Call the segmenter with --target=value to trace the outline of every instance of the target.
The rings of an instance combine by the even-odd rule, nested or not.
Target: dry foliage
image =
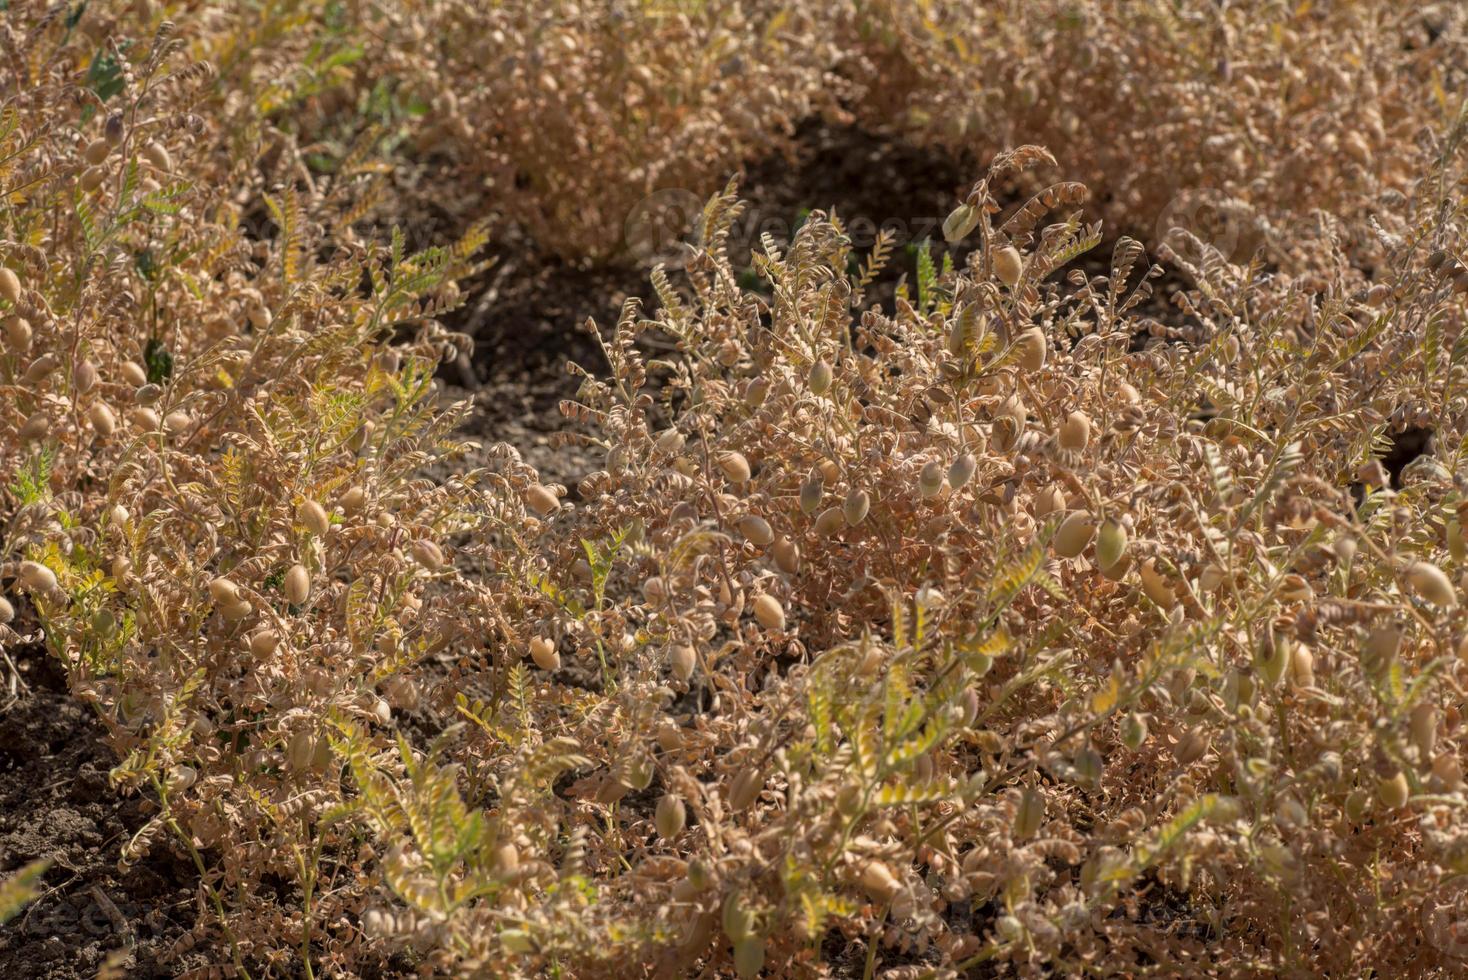
[[[1407,5],[1381,0],[1316,3],[1077,3],[1070,0],[975,5],[944,0],[922,3],[882,0],[861,7],[856,26],[867,58],[864,111],[877,120],[895,119],[921,139],[996,151],[1021,142],[1050,146],[1068,177],[1086,182],[1098,199],[1096,211],[1118,231],[1152,238],[1178,225],[1224,245],[1230,258],[1248,259],[1262,245],[1270,263],[1299,266],[1321,259],[1321,240],[1344,235],[1373,262],[1382,255],[1365,222],[1378,211],[1401,212],[1401,200],[1421,175],[1421,138],[1457,109],[1450,92],[1468,69],[1462,44],[1463,8],[1450,2]]]
[[[147,2],[102,15],[30,6],[0,28],[7,84],[0,114],[0,561],[0,644],[36,627],[118,749],[114,783],[158,806],[124,858],[173,847],[195,864],[203,912],[193,936],[217,951],[220,975],[868,976],[1455,973],[1468,958],[1465,683],[1468,218],[1460,13],[1364,2],[1335,5],[988,4],[967,19],[935,5],[610,4],[203,7],[169,23]],[[606,364],[587,368],[563,438],[597,445],[606,463],[574,489],[549,485],[506,444],[466,465],[431,374],[465,342],[443,325],[487,238],[484,224],[414,255],[388,226],[446,187],[524,223],[545,245],[576,255],[614,249],[627,207],[656,187],[698,185],[782,137],[796,118],[866,92],[860,112],[896,114],[938,144],[958,121],[1013,142],[967,192],[888,308],[868,298],[893,250],[854,254],[838,215],[814,212],[787,244],[765,239],[747,276],[725,250],[740,204],[735,183],[710,198],[680,271],[655,270],[656,310],[630,303],[601,339]],[[1190,188],[1269,233],[1269,249],[1245,259],[1186,229],[1151,243],[1106,235],[1095,213],[1145,227]],[[1427,451],[1389,473],[1390,449],[1427,430]],[[1166,268],[1189,285],[1165,302],[1152,288]],[[25,899],[31,870],[0,896],[0,916]],[[1317,231],[1275,235],[1318,208]],[[395,164],[429,181],[400,194]]]

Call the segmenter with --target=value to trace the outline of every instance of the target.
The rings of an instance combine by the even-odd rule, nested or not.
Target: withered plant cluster
[[[584,3],[31,6],[17,3],[0,29],[0,583],[0,646],[45,642],[118,750],[113,783],[155,807],[122,860],[171,849],[197,869],[198,922],[186,945],[220,976],[951,977],[978,975],[1452,975],[1468,967],[1468,620],[1461,601],[1468,558],[1468,160],[1461,13],[1450,5],[1134,3]],[[442,404],[432,372],[467,342],[446,325],[481,262],[487,223],[414,253],[398,230],[435,196],[455,215],[497,212],[565,255],[607,255],[640,195],[718,178],[679,268],[651,272],[657,302],[597,331],[605,363],[581,367],[563,438],[594,447],[605,463],[571,487],[550,484],[510,446],[468,447],[453,435],[467,408]],[[744,270],[727,248],[742,205],[723,175],[816,110],[880,120],[993,157],[884,305],[874,291],[898,260],[889,239],[857,254],[837,214],[815,210],[788,242],[765,238]],[[1190,223],[1146,241],[1106,231],[1096,215],[1150,232],[1183,192],[1199,194],[1264,247]],[[0,888],[0,917],[33,892],[39,867]]]
[[[363,115],[400,132],[415,162],[414,187],[401,190],[419,207],[477,215],[487,209],[530,230],[537,244],[567,255],[613,257],[624,249],[625,223],[647,196],[661,190],[688,190],[704,198],[718,190],[740,161],[786,149],[793,125],[813,113],[892,130],[921,144],[958,150],[984,161],[1010,146],[1050,146],[1066,175],[1091,187],[1090,215],[1149,242],[1176,225],[1210,237],[1232,258],[1247,260],[1262,244],[1272,263],[1297,264],[1339,231],[1319,211],[1349,225],[1370,262],[1378,258],[1369,237],[1356,230],[1380,207],[1395,207],[1420,173],[1420,130],[1450,114],[1468,66],[1461,4],[1355,0],[1303,5],[1274,0],[1227,3],[970,2],[959,0],[837,2],[556,0],[541,5],[451,1],[370,7],[355,22],[302,31],[300,11],[287,31],[249,23],[250,42],[297,53],[303,67],[279,70],[279,53],[267,56],[267,70],[298,81],[294,97],[274,100],[299,112],[299,130],[328,137],[359,128]]]

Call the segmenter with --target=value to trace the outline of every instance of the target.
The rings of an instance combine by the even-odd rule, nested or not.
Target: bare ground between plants
[[[63,670],[37,646],[13,652],[28,690],[12,701],[0,700],[0,871],[9,871],[39,856],[52,858],[43,896],[0,930],[0,976],[56,980],[93,977],[109,953],[125,948],[124,975],[135,978],[176,976],[215,959],[203,948],[186,951],[199,903],[194,869],[162,842],[138,865],[119,869],[121,849],[149,817],[147,800],[120,797],[107,782],[115,761],[90,707],[68,696]],[[565,369],[568,360],[600,372],[606,365],[584,325],[589,317],[604,329],[614,323],[627,297],[651,302],[650,265],[633,261],[598,270],[573,266],[514,239],[491,250],[497,258],[450,324],[477,339],[470,369],[447,365],[441,370],[445,400],[472,398],[475,410],[461,434],[483,445],[508,442],[541,471],[542,479],[574,489],[581,477],[600,466],[599,453],[579,445],[556,445],[552,436],[569,425],[556,406],[576,393],[578,380]],[[809,209],[834,209],[846,222],[894,229],[898,253],[868,300],[890,307],[899,276],[913,274],[913,247],[926,237],[941,242],[940,221],[979,172],[977,165],[857,129],[814,123],[803,126],[795,155],[753,164],[739,189],[748,206],[730,251],[742,259],[764,230],[783,242]]]
[[[112,951],[131,950],[121,962],[126,977],[170,976],[202,961],[200,954],[185,954],[165,967],[164,960],[195,922],[196,872],[162,845],[135,866],[119,868],[121,849],[148,820],[150,804],[140,797],[123,798],[107,782],[116,760],[104,740],[104,730],[89,706],[69,697],[63,669],[38,646],[14,652],[20,678],[27,688],[11,703],[0,702],[0,867],[10,869],[44,856],[53,862],[43,880],[44,895],[0,930],[0,977],[45,980],[92,976]]]

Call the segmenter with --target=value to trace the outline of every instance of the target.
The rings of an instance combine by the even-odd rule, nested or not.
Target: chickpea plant
[[[0,110],[0,649],[45,645],[117,754],[112,784],[150,806],[122,861],[167,848],[193,868],[200,916],[168,960],[205,955],[218,976],[917,977],[1242,973],[1427,975],[1461,972],[1465,825],[1468,371],[1463,10],[1449,4],[998,4],[586,3],[216,6],[176,11],[154,3],[16,8],[0,29],[8,70]],[[650,270],[651,304],[627,300],[613,325],[585,324],[605,363],[574,366],[555,447],[578,445],[601,461],[565,486],[506,443],[476,447],[457,434],[473,406],[444,399],[434,371],[468,351],[460,306],[483,282],[491,227],[517,224],[546,253],[582,260],[621,251],[626,216],[649,192],[694,188],[706,201],[677,260]],[[744,268],[738,167],[817,112],[991,155],[941,224],[944,240],[901,252],[889,233],[863,253],[840,213],[815,210],[787,237],[761,234]],[[45,865],[5,869],[0,919],[34,898]],[[1204,200],[1239,236],[1169,209]]]

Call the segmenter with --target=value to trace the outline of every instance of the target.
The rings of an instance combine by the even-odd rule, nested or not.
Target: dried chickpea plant
[[[212,976],[862,977],[1456,974],[1468,967],[1467,697],[1468,109],[1450,93],[1463,71],[1460,13],[1359,1],[1329,13],[1271,4],[981,4],[968,21],[943,4],[437,4],[216,7],[135,3],[101,14],[29,6],[1,28],[0,145],[0,647],[42,642],[108,730],[117,792],[144,794],[153,809],[121,860],[168,849],[194,869],[198,916],[187,943],[209,951]],[[942,224],[942,248],[855,250],[840,214],[815,209],[785,242],[766,235],[742,269],[728,244],[743,207],[737,179],[708,197],[677,269],[651,269],[654,304],[626,301],[615,324],[586,324],[605,362],[576,366],[561,439],[605,461],[571,487],[550,481],[510,445],[472,446],[455,433],[471,409],[443,398],[433,372],[469,344],[452,326],[498,217],[512,217],[546,250],[581,258],[615,253],[623,216],[649,191],[719,179],[813,111],[884,115],[941,147],[969,90],[973,119],[1006,139]],[[1181,221],[1150,235],[1179,191],[1201,191],[1249,220],[1257,249]],[[403,228],[447,186],[462,232],[414,251]],[[0,918],[35,898],[46,866],[0,867]],[[1361,99],[1366,125],[1336,133],[1347,99]]]

